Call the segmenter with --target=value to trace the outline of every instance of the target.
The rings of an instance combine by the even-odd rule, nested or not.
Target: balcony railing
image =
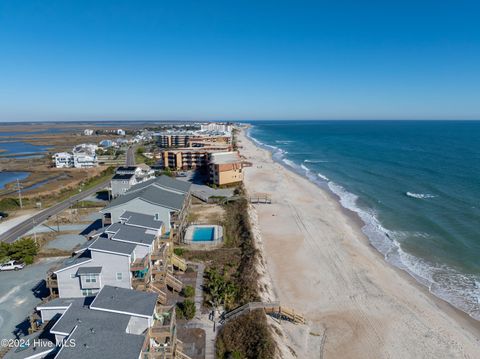
[[[58,288],[58,282],[57,278],[52,276],[53,275],[48,275],[46,279],[46,284],[47,288],[51,288],[50,289],[54,288]]]
[[[149,266],[149,260],[148,256],[146,256],[141,259],[137,259],[132,263],[130,267],[130,271],[140,271],[148,268]]]

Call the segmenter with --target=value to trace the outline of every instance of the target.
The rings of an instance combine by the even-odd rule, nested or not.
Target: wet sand
[[[256,147],[243,133],[239,135],[240,152],[253,166],[245,169],[245,185],[249,193],[264,192],[271,194],[273,204],[261,204],[252,206],[252,217],[257,218],[253,228],[261,237],[261,247],[266,264],[262,287],[270,286],[270,293],[265,289],[264,299],[280,300],[282,304],[303,313],[308,321],[308,326],[281,324],[285,336],[282,341],[295,352],[296,358],[480,358],[480,324],[431,294],[406,274],[388,264],[370,244],[361,230],[361,224],[356,217],[344,210],[333,196],[299,175],[288,170],[272,160],[270,152]],[[295,357],[287,351],[283,350],[283,357]]]

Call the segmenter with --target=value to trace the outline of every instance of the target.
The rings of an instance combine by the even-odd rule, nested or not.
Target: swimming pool
[[[203,242],[212,241],[214,240],[215,228],[213,227],[195,227],[193,231],[192,241],[195,242]]]

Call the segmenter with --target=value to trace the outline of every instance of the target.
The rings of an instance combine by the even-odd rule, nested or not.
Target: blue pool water
[[[193,232],[193,236],[192,240],[195,242],[206,241],[213,241],[214,239],[214,227],[196,227]]]

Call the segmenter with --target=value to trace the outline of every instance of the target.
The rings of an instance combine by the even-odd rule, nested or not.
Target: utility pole
[[[19,198],[19,202],[21,210],[23,207],[21,192],[21,187],[18,177],[17,179],[17,187]]]
[[[35,230],[36,226],[35,227],[36,222],[34,218],[32,222],[33,224],[33,229],[32,227],[34,234],[34,241],[37,246],[37,241],[36,228]]]

